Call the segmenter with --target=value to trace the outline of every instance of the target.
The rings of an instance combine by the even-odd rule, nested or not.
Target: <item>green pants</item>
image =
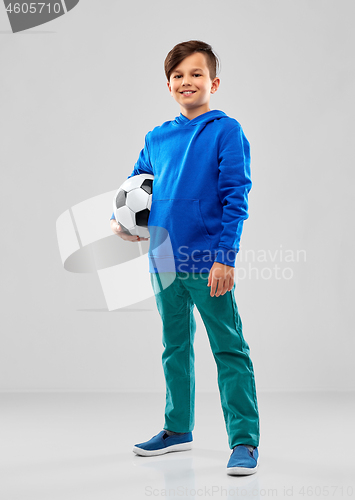
[[[249,347],[243,336],[242,325],[234,295],[235,283],[232,290],[220,296],[210,296],[211,289],[207,284],[209,273],[151,273],[150,276],[158,309],[162,320],[163,333],[162,340],[164,348],[162,359],[166,384],[165,429],[175,432],[188,432],[194,430],[195,418],[195,397],[194,340],[196,325],[193,310],[195,304],[205,325],[214,358],[217,366],[219,391],[228,437],[228,442],[231,449],[239,444],[259,445],[259,417],[253,367],[249,354]]]

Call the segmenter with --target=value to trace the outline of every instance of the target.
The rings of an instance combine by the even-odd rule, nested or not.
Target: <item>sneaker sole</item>
[[[190,442],[186,442],[188,443],[183,443],[169,446],[169,447],[164,448],[156,450],[146,450],[142,448],[135,446],[133,448],[133,452],[141,456],[152,456],[165,454],[171,452],[186,451],[192,449],[192,443]]]
[[[230,467],[225,470],[227,470],[227,474],[232,475],[248,475],[253,474],[257,471],[258,467],[258,463],[256,466],[252,468],[240,467]]]

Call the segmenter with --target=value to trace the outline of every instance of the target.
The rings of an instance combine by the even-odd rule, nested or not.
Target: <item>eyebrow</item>
[[[191,70],[194,71],[198,70],[203,71],[201,68],[195,68]],[[172,73],[181,72],[181,70],[177,69],[172,72]]]

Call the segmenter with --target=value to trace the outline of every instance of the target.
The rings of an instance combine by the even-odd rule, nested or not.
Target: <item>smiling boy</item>
[[[145,173],[154,175],[153,194],[149,223],[151,239],[149,253],[149,271],[157,305],[162,321],[164,351],[162,357],[166,386],[165,420],[163,430],[147,441],[134,446],[133,451],[138,455],[149,456],[191,449],[193,439],[195,394],[194,350],[193,345],[196,327],[193,311],[195,304],[205,325],[218,373],[218,384],[231,455],[227,465],[227,473],[231,475],[252,474],[258,469],[259,418],[253,366],[248,345],[243,336],[241,320],[235,299],[234,271],[244,220],[248,218],[248,194],[251,188],[249,143],[238,121],[219,110],[210,111],[210,97],[219,89],[220,81],[216,74],[218,60],[209,44],[193,40],[177,44],[168,54],[165,61],[165,71],[169,93],[180,106],[180,116],[155,128],[146,135],[144,147],[130,176]],[[173,256],[169,259],[163,245],[159,245],[154,230],[159,227],[168,234]],[[125,240],[138,241],[145,239],[123,233],[112,215],[111,229]],[[167,286],[162,286],[171,275],[175,279]]]

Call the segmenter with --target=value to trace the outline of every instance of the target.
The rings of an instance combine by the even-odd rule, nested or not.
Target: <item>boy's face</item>
[[[179,104],[181,113],[185,115],[187,118],[191,119],[210,110],[209,105],[210,95],[216,92],[219,86],[220,82],[219,78],[216,78],[212,81],[210,77],[205,55],[200,52],[196,52],[184,59],[181,63],[176,66],[171,74],[170,79],[167,83],[170,93]]]

